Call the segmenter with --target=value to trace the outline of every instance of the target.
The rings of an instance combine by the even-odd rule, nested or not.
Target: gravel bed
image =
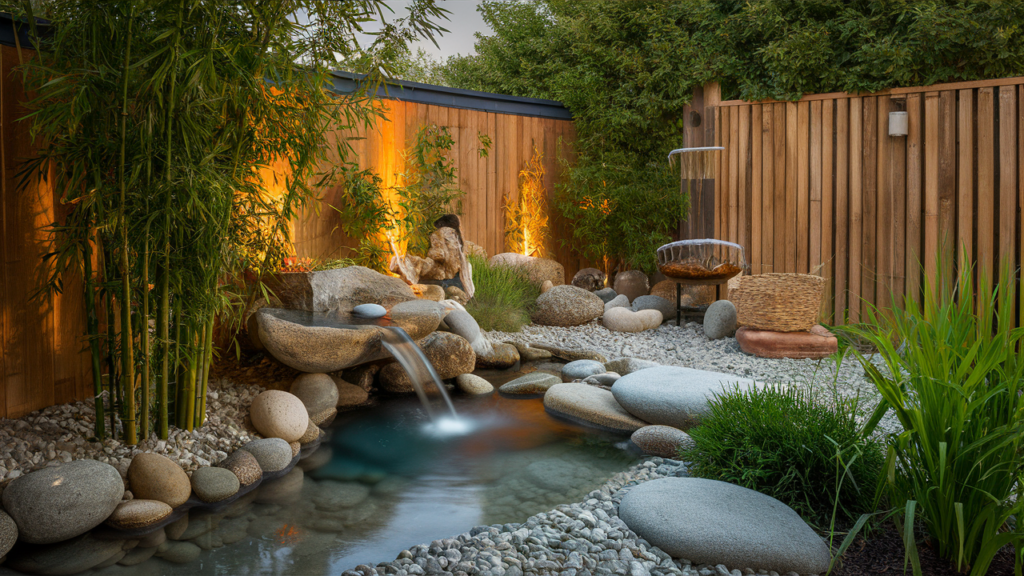
[[[747,355],[741,351],[735,338],[707,339],[700,323],[691,322],[679,327],[667,323],[654,330],[635,333],[613,332],[595,321],[581,326],[563,327],[528,325],[519,333],[485,332],[493,342],[517,342],[524,344],[545,342],[559,347],[587,349],[601,353],[610,360],[621,357],[634,357],[669,365],[733,374],[768,383],[782,383],[815,390],[823,402],[835,395],[861,398],[863,411],[869,413],[879,399],[876,389],[866,376],[863,367],[852,355],[847,355],[839,367],[833,357],[820,360],[768,359]],[[899,423],[890,413],[880,423],[880,433],[901,431]]]
[[[92,401],[51,406],[17,419],[0,419],[0,477],[4,483],[39,468],[80,459],[93,459],[112,465],[125,477],[132,457],[139,452],[150,452],[164,455],[176,462],[187,472],[219,462],[235,449],[255,438],[245,425],[249,404],[263,389],[257,386],[232,384],[226,380],[210,380],[207,402],[207,416],[203,426],[190,432],[171,426],[167,441],[157,439],[155,433],[134,447],[108,437],[102,443],[94,438],[95,409]]]
[[[674,559],[630,530],[618,516],[618,505],[630,488],[645,481],[674,476],[686,476],[685,463],[654,457],[610,478],[601,488],[588,493],[584,502],[559,506],[552,511],[535,515],[522,524],[507,524],[477,527],[455,537],[416,546],[401,552],[395,561],[381,563],[376,566],[360,565],[341,576],[360,576],[440,574],[455,576],[509,576],[538,575],[582,576],[599,575],[660,576],[742,576],[748,574],[778,575],[774,572],[743,567],[694,565],[687,560]]]

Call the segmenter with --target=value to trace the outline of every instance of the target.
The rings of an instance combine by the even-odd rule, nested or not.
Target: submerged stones
[[[101,524],[120,503],[124,492],[124,485],[120,475],[114,467],[94,460],[77,460],[56,466],[41,469],[15,479],[4,489],[2,498],[4,508],[17,524],[21,539],[29,543],[44,544],[57,542],[78,536]]]
[[[651,543],[676,558],[685,558],[696,564],[706,563],[758,568],[782,573],[821,574],[826,572],[831,558],[827,544],[794,511],[780,501],[758,492],[720,481],[695,478],[662,478],[637,485],[624,496],[619,507],[619,515],[629,528]]]
[[[203,467],[193,472],[191,479],[192,488],[198,498],[204,502],[211,503],[217,502],[230,497],[237,493],[240,488],[240,483],[238,478],[232,471],[225,468],[211,467]]]
[[[615,432],[632,432],[647,425],[644,421],[640,420],[624,410],[616,401],[610,391],[581,383],[560,383],[551,387],[544,395],[544,409],[554,415],[576,422]]]
[[[258,395],[253,401],[250,407],[250,414],[253,425],[262,436],[269,438],[280,438],[286,442],[295,441],[302,437],[306,430],[310,416],[302,400],[290,393],[276,390],[267,390]]]
[[[140,499],[134,499],[120,503],[106,520],[106,524],[116,529],[127,530],[139,529],[155,524],[168,517],[172,512],[172,508],[164,502],[156,500]]]
[[[550,290],[540,295],[536,302],[536,308],[531,319],[538,324],[552,326],[575,326],[583,324],[601,316],[604,312],[604,302],[597,296],[590,292],[572,285],[556,285]]]
[[[149,453],[140,453],[135,455],[128,469],[127,477],[134,498],[162,501],[174,509],[187,501],[191,493],[191,488],[188,476],[179,465],[168,458],[159,454]]]
[[[290,386],[290,393],[298,398],[305,406],[308,413],[313,414],[329,408],[335,408],[338,403],[338,387],[333,378],[323,373],[300,374]]]
[[[754,381],[728,374],[668,366],[661,366],[630,373],[615,381],[611,391],[618,403],[629,413],[650,423],[670,426],[684,430],[699,424],[702,417],[709,410],[708,401],[715,395],[729,388],[736,387],[745,389],[755,385]]]

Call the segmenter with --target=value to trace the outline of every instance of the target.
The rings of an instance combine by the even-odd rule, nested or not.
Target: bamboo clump
[[[503,201],[505,217],[505,233],[506,249],[511,252],[537,257],[544,257],[548,254],[546,248],[549,239],[548,224],[547,196],[543,184],[545,173],[542,154],[534,147],[532,156],[519,174],[519,193],[517,199],[508,194],[503,195]]]

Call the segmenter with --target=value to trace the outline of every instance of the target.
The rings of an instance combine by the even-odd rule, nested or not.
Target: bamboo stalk
[[[125,442],[130,445],[138,444],[136,425],[136,409],[134,389],[135,382],[134,371],[134,342],[131,323],[131,296],[128,227],[125,215],[126,209],[125,153],[128,110],[128,83],[133,22],[135,4],[131,3],[125,47],[125,53],[122,71],[122,103],[120,137],[120,157],[118,166],[120,194],[120,211],[119,215],[121,240],[120,266],[121,280],[121,344],[122,384],[126,409],[125,426]]]
[[[175,310],[174,364],[175,374],[175,420],[179,428],[184,428],[183,392],[181,368],[182,326],[182,317],[180,296],[175,298],[174,306]]]
[[[103,384],[102,377],[99,325],[95,302],[96,292],[92,269],[91,220],[86,219],[87,235],[83,245],[83,259],[85,282],[85,299],[87,326],[91,357],[91,362],[94,390],[95,423],[94,428],[96,438],[101,441],[105,439],[106,433],[104,419],[104,407],[102,397]]]
[[[198,426],[202,426],[205,421],[209,375],[212,361],[213,349],[213,333],[215,313],[211,311],[206,328],[207,332],[205,337],[206,345],[204,352],[204,366],[202,376],[202,380],[200,400],[200,407],[198,421]]]
[[[192,352],[189,356],[184,390],[184,394],[187,401],[186,409],[184,411],[185,417],[184,428],[191,432],[194,428],[196,399],[195,395],[198,355],[196,352],[199,335],[195,329],[191,327],[189,329],[188,343]]]
[[[150,400],[151,350],[149,328],[149,258],[149,235],[150,225],[147,220],[144,239],[142,267],[141,274],[142,278],[141,333],[141,353],[143,357],[143,367],[141,391],[141,417],[140,436],[146,440],[149,436]]]

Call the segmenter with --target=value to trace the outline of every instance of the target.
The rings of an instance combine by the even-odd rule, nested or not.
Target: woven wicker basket
[[[735,293],[730,293],[730,297],[736,308],[738,324],[756,329],[783,332],[807,331],[817,323],[826,280],[818,276],[802,274],[769,273],[742,277]]]

